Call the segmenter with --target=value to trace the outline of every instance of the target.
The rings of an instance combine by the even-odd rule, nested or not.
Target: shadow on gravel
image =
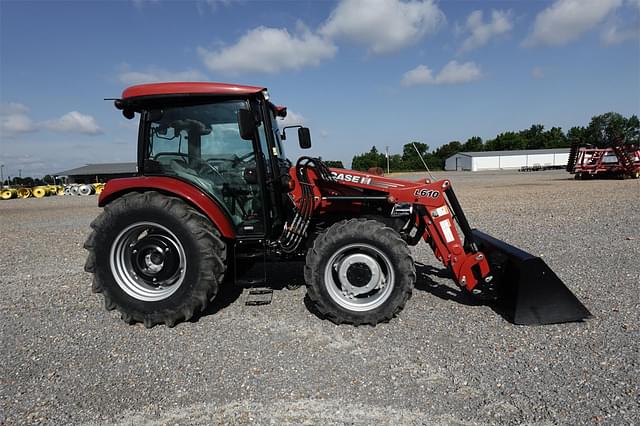
[[[220,288],[212,303],[209,304],[204,311],[199,314],[196,314],[188,321],[192,323],[197,323],[202,318],[210,315],[214,315],[218,312],[236,302],[240,297],[243,291],[243,287],[236,286],[231,283],[224,283]]]
[[[429,265],[426,265],[415,262],[417,278],[415,285],[415,289],[427,292],[443,300],[449,300],[467,306],[486,306],[490,308],[499,315],[506,321],[513,324],[508,312],[504,308],[499,306],[498,303],[494,302],[477,299],[465,291],[459,288],[439,283],[432,279],[433,276],[450,280],[452,277],[450,272],[446,269],[437,269]],[[449,282],[454,285],[453,281]]]
[[[304,284],[304,279],[303,272],[304,262],[294,261],[289,261],[285,262],[278,262],[268,263],[263,271],[261,264],[246,267],[238,278],[238,283],[232,279],[224,282],[220,287],[218,293],[213,301],[203,312],[198,315],[194,315],[189,322],[196,323],[202,318],[210,315],[214,315],[220,311],[235,303],[244,303],[244,299],[242,296],[245,290],[254,287],[264,287],[269,288],[274,291],[295,290]],[[264,280],[266,275],[266,285]]]
[[[417,277],[414,289],[427,292],[443,300],[450,300],[463,305],[472,306],[481,306],[486,304],[474,298],[463,290],[436,282],[431,278],[434,276],[451,280],[451,273],[446,269],[438,269],[431,266],[416,262],[415,264]]]
[[[427,292],[443,300],[451,301],[466,306],[488,306],[508,320],[504,313],[497,307],[489,303],[477,299],[460,289],[452,285],[442,284],[432,278],[436,277],[451,280],[451,273],[446,269],[440,269],[420,263],[415,263],[417,277],[415,285],[415,290]],[[258,287],[264,286],[275,291],[295,290],[304,284],[303,267],[305,262],[276,262],[267,265],[266,270],[267,285],[254,285]],[[235,303],[244,303],[242,295],[245,289],[253,287],[249,282],[226,282],[221,287],[214,301],[200,315],[196,315],[188,322],[197,323],[201,318],[213,315]],[[317,309],[306,293],[303,302],[309,312],[321,319],[326,319]],[[263,276],[262,269],[255,267],[248,270],[244,276]]]

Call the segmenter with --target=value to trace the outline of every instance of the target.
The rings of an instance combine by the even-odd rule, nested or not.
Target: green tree
[[[406,169],[403,162],[402,157],[400,154],[394,154],[389,156],[389,165],[390,171],[399,171],[406,170]]]
[[[459,152],[463,151],[463,145],[458,141],[452,141],[448,143],[441,146],[433,152],[433,158],[427,163],[431,167],[439,169],[443,169],[446,159],[455,154]]]
[[[373,167],[381,167],[386,168],[386,159],[385,155],[378,152],[377,148],[374,145],[371,150],[367,153],[362,154],[354,156],[352,160],[352,169],[355,170],[365,171]]]
[[[625,132],[625,143],[629,144],[633,144],[639,147],[640,143],[640,121],[637,115],[633,115],[627,119],[624,132]]]
[[[495,139],[489,140],[485,143],[485,150],[490,151],[517,150],[527,149],[527,141],[520,133],[510,132],[505,132],[497,135]]]
[[[592,117],[590,122],[586,129],[585,136],[586,143],[598,147],[606,147],[619,140],[625,138],[627,124],[627,120],[621,114],[613,112],[610,112]]]
[[[402,162],[405,170],[420,170],[425,169],[420,158],[414,147],[414,144],[421,156],[424,158],[428,155],[429,147],[427,144],[419,142],[413,142],[403,145]]]
[[[484,150],[484,146],[482,138],[477,136],[474,136],[470,138],[463,144],[462,149],[463,152],[475,152],[482,151]]]
[[[543,133],[543,137],[544,143],[542,148],[564,148],[570,146],[569,140],[560,127],[553,127],[549,130]]]
[[[571,144],[575,142],[582,143],[584,143],[586,130],[585,127],[579,126],[573,126],[567,133],[567,138],[569,143]]]
[[[339,168],[344,168],[342,161],[330,160],[323,160],[323,162],[326,166],[330,167]]]
[[[539,149],[543,148],[545,143],[544,133],[544,126],[540,124],[533,124],[529,129],[520,131],[519,136],[523,138],[525,142],[526,149]]]

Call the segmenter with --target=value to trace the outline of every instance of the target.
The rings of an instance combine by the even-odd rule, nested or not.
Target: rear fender
[[[103,207],[112,201],[128,192],[154,190],[170,195],[178,197],[188,202],[204,214],[213,222],[224,237],[230,239],[235,239],[235,234],[234,227],[222,208],[213,200],[197,187],[174,178],[166,177],[144,176],[116,179],[111,180],[107,183],[99,197],[98,206]]]

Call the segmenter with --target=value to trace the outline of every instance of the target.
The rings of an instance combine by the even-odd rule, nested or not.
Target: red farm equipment
[[[265,88],[214,83],[161,83],[129,87],[115,104],[129,120],[139,113],[138,177],[110,180],[98,198],[104,212],[90,224],[93,229],[84,246],[89,252],[85,269],[94,275],[93,291],[103,293],[106,309],[118,309],[125,322],[172,326],[199,313],[212,301],[221,286],[237,283],[248,262],[263,265],[276,260],[304,259],[304,277],[309,297],[320,315],[336,323],[374,324],[390,320],[403,309],[412,292],[417,272],[408,246],[425,241],[462,291],[493,304],[516,324],[541,324],[583,320],[591,314],[541,259],[470,227],[449,180],[398,180],[367,173],[330,168],[314,157],[301,157],[294,165],[284,156],[283,143],[286,127],[281,132],[275,119],[286,115],[286,108],[273,105]],[[300,147],[309,149],[311,141],[308,127],[296,126]]]
[[[570,173],[574,173],[576,179],[587,179],[597,177],[616,177],[621,179],[630,178],[636,179],[640,177],[640,148],[630,144],[616,143],[609,147],[603,148],[595,148],[579,147],[575,144],[571,149],[567,169]]]

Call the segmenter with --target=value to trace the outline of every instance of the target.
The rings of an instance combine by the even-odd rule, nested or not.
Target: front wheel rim
[[[350,311],[363,312],[374,310],[384,304],[389,298],[395,285],[395,274],[391,261],[388,256],[379,249],[369,244],[352,244],[341,248],[331,256],[325,267],[324,279],[326,288],[331,299],[340,306]]]
[[[138,222],[129,226],[119,233],[112,245],[110,253],[110,264],[113,276],[119,287],[130,296],[138,300],[149,302],[156,302],[166,299],[175,293],[184,281],[186,273],[186,255],[182,244],[175,234],[162,225],[151,222]]]

